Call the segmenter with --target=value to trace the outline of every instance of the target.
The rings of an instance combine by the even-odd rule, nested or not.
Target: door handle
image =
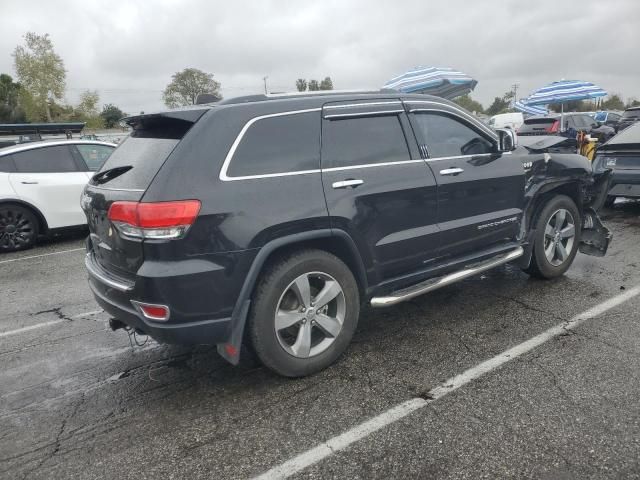
[[[29,185],[37,184],[40,182],[36,181],[21,181],[22,184]]]
[[[464,172],[464,169],[456,167],[452,168],[451,168],[440,170],[440,175],[452,175],[454,176]]]
[[[342,181],[335,182],[331,185],[335,189],[341,189],[349,187],[354,187],[354,188],[364,183],[364,181],[360,179],[349,179]]]

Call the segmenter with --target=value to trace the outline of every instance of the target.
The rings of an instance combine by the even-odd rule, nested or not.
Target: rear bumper
[[[205,344],[212,345],[226,342],[231,333],[231,317],[209,318],[198,308],[202,304],[194,300],[195,312],[185,312],[183,308],[172,309],[172,315],[167,322],[152,321],[146,318],[132,305],[131,300],[137,300],[153,302],[161,299],[158,295],[162,294],[162,303],[170,305],[184,305],[183,290],[174,287],[174,295],[167,294],[166,284],[174,282],[193,282],[203,281],[202,272],[193,275],[156,278],[140,277],[135,283],[115,277],[104,270],[95,260],[93,254],[88,252],[85,261],[89,275],[89,285],[99,305],[115,319],[130,327],[142,332],[163,343],[184,344]],[[214,280],[215,274],[210,272],[209,281]],[[234,303],[232,298],[231,309]]]

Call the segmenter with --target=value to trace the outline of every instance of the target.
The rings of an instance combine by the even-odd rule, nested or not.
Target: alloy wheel
[[[552,214],[545,227],[544,247],[545,255],[550,264],[554,266],[560,266],[569,258],[573,250],[576,232],[574,219],[570,211],[561,208]]]
[[[280,297],[275,314],[275,329],[278,340],[283,349],[293,356],[300,358],[309,358],[320,354],[328,349],[341,332],[345,318],[346,308],[345,296],[341,286],[332,276],[322,272],[310,272],[301,275],[291,282]]]
[[[20,210],[14,210],[10,208],[5,208],[0,210],[0,249],[9,251],[28,247],[33,242],[36,231],[31,219]]]

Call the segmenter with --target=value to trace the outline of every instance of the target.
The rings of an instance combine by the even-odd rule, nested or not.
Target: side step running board
[[[372,307],[382,307],[391,306],[437,289],[454,283],[518,258],[523,255],[524,251],[522,247],[519,247],[514,250],[490,258],[466,267],[462,270],[450,274],[435,278],[429,279],[415,285],[393,292],[387,296],[377,297],[372,298],[370,303]]]

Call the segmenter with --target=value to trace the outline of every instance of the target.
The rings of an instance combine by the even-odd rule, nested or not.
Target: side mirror
[[[517,139],[515,133],[510,129],[507,128],[503,129],[496,129],[499,137],[499,143],[498,148],[499,152],[508,152],[512,151],[516,148],[517,144]]]

